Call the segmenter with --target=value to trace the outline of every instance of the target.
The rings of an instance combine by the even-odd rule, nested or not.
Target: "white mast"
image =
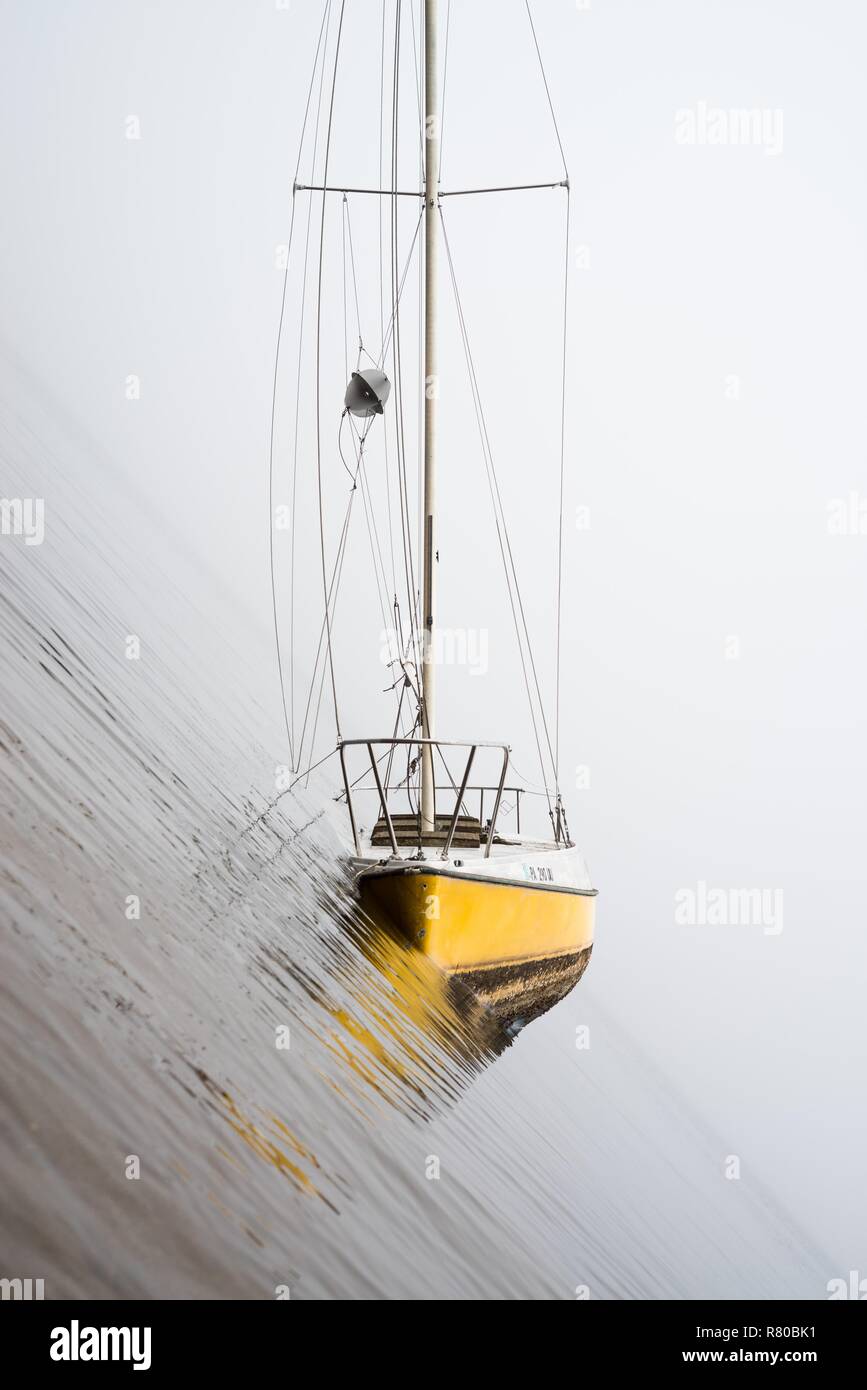
[[[437,375],[436,337],[437,235],[440,137],[437,84],[437,0],[425,0],[425,349],[424,370],[425,400],[424,415],[423,604],[422,737],[435,738],[435,683],[434,638],[436,536],[435,525],[435,463]],[[435,764],[433,748],[425,746],[422,753],[421,794],[421,828],[423,833],[435,830]]]

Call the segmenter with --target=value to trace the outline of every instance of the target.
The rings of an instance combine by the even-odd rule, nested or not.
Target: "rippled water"
[[[54,439],[7,396],[0,409],[0,493],[46,498],[46,541],[39,547],[0,537],[2,840],[0,847],[1,1275],[45,1278],[47,1297],[271,1297],[284,1285],[294,1297],[573,1298],[581,1285],[594,1297],[822,1297],[826,1265],[762,1189],[721,1180],[719,1141],[697,1121],[593,987],[593,965],[573,995],[512,1040],[482,1007],[357,912],[342,864],[347,828],[321,782],[275,801],[274,768],[285,756],[274,729],[273,692],[251,689],[218,617],[196,613],[162,566],[167,547],[147,531],[120,483],[95,469],[82,447]],[[129,632],[141,637],[141,660],[124,656]],[[577,1026],[590,1025],[590,1049],[576,1048]],[[140,897],[141,920],[127,920],[129,896]],[[140,1179],[125,1176],[131,1155],[140,1159]],[[278,1029],[288,1028],[289,1048],[277,1047]]]

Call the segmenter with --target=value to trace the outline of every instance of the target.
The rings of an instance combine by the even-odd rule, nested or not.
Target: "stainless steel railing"
[[[374,748],[389,749],[389,768],[396,747],[418,748],[420,757],[423,748],[428,745],[439,753],[445,765],[441,749],[467,749],[468,753],[459,788],[453,783],[450,789],[456,792],[455,805],[445,835],[441,856],[447,859],[457,828],[462,804],[469,788],[469,778],[478,749],[495,749],[502,753],[502,766],[498,782],[487,787],[472,787],[481,793],[480,807],[483,813],[485,791],[494,791],[493,813],[488,823],[484,857],[489,857],[500,810],[509,760],[509,748],[506,744],[457,742],[418,737],[398,738],[383,738],[342,740],[338,745],[343,780],[356,854],[361,854],[361,845],[353,797],[353,786],[350,782],[346,764],[346,749],[356,747],[366,747],[384,821],[393,855],[398,855],[398,841],[388,802],[388,791],[407,790],[406,786],[390,787],[388,783],[388,771],[384,782]],[[418,851],[422,850],[423,836],[420,814],[418,820]]]

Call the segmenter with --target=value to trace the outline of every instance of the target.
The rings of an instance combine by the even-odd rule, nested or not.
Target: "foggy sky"
[[[535,15],[569,166],[572,203],[562,760],[569,819],[598,886],[598,943],[585,985],[634,1032],[749,1166],[849,1268],[864,1268],[864,973],[864,603],[867,535],[829,533],[829,503],[866,489],[861,394],[865,297],[862,62],[866,20],[858,4],[594,1],[589,12],[563,0],[537,0]],[[203,610],[220,609],[230,650],[242,653],[279,725],[268,577],[267,446],[280,280],[274,250],[287,239],[292,174],[321,6],[311,3],[90,3],[35,5],[3,3],[1,350],[93,443],[93,478],[110,497],[116,469],[162,526],[153,582],[178,575]],[[446,210],[524,590],[550,690],[556,492],[561,194],[460,201]],[[509,739],[528,778],[536,777],[458,337],[443,285],[440,621],[489,632],[489,671],[445,670],[440,677],[442,734]],[[453,6],[442,182],[451,187],[560,177],[560,161],[521,3]],[[351,4],[332,159],[336,178],[376,179],[378,118],[378,6]],[[359,530],[347,561],[356,580],[338,629],[346,734],[390,729],[366,539]],[[675,893],[699,885],[783,890],[784,929],[675,925]],[[701,107],[782,111],[782,147],[677,143],[677,112]],[[366,319],[377,321],[378,272],[373,216],[357,210]],[[329,358],[328,467],[335,486],[343,351]],[[125,399],[128,375],[141,376],[141,400]],[[126,139],[128,116],[140,119],[141,139]],[[590,768],[590,788],[575,787],[577,766]],[[573,524],[578,506],[589,507],[589,530]],[[330,343],[343,329],[329,310]]]

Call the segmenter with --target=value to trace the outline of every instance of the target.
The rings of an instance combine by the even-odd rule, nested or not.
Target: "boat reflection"
[[[472,1073],[496,1058],[514,1041],[521,1029],[553,1007],[578,983],[589,959],[589,949],[578,957],[520,962],[460,973],[447,973],[406,942],[387,916],[366,903],[363,909],[359,903],[347,912],[343,928],[388,986],[392,1010],[379,1020],[403,1052],[417,1056],[409,1040],[413,1034],[436,1042],[455,1061]],[[368,1016],[377,1011],[374,1002],[367,996],[364,1013]],[[427,1047],[417,1060],[430,1061]]]
[[[387,918],[375,916],[344,892],[323,894],[315,928],[306,938],[313,951],[304,958],[280,945],[258,946],[255,971],[262,986],[285,1011],[287,979],[301,985],[312,1008],[303,1021],[322,1047],[316,1069],[338,1107],[348,1106],[372,1125],[379,1127],[383,1103],[424,1124],[450,1109],[483,1070],[509,1047],[523,1027],[558,1002],[576,983],[583,968],[564,962],[535,962],[474,972],[471,978],[448,974],[409,944]],[[213,1108],[243,1147],[230,1153],[218,1146],[218,1156],[235,1168],[252,1156],[279,1172],[300,1194],[319,1199],[337,1212],[345,1187],[334,1153],[317,1156],[318,1141],[308,1134],[302,1138],[283,1116],[305,1116],[301,1095],[287,1092],[291,1071],[278,1086],[269,1084],[254,1099],[228,1077],[218,1083],[199,1065],[190,1063]]]

